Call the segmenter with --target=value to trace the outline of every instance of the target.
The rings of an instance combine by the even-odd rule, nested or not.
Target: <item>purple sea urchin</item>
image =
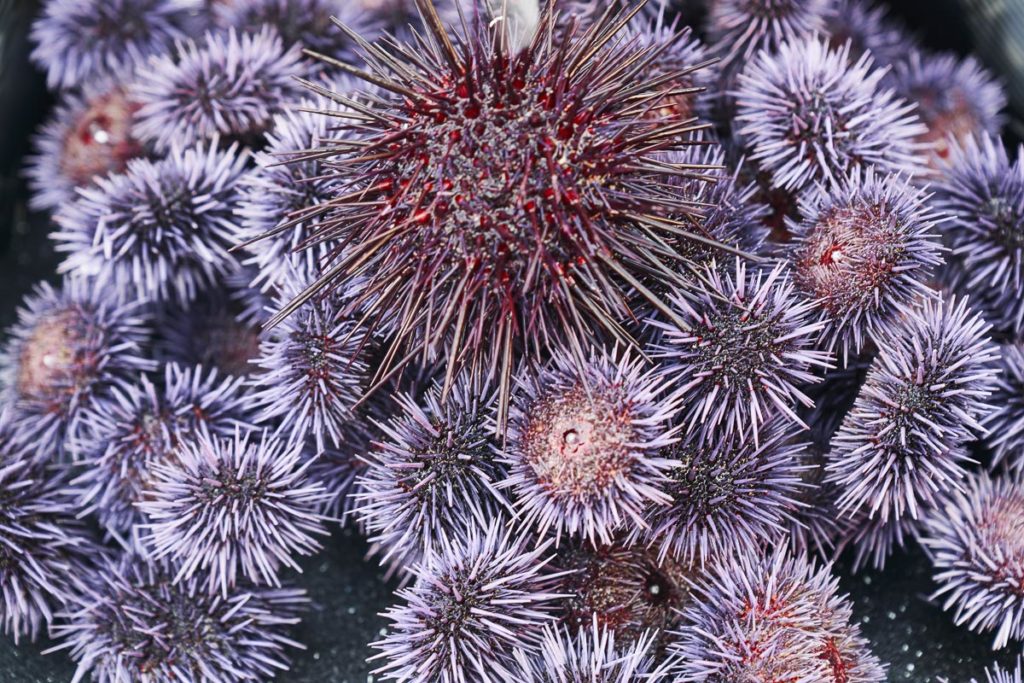
[[[676,291],[667,298],[676,316],[672,321],[650,320],[660,333],[660,341],[652,347],[651,355],[662,362],[658,371],[680,392],[684,405],[682,418],[689,433],[700,433],[702,442],[733,436],[758,441],[759,428],[776,413],[801,424],[793,408],[796,404],[810,405],[810,399],[797,387],[817,382],[812,370],[829,367],[830,355],[814,348],[824,323],[813,319],[813,302],[798,297],[782,263],[771,270],[749,270],[738,258],[731,273],[723,276],[714,266],[708,266],[699,281],[688,289]]]
[[[220,151],[216,141],[185,150],[175,148],[162,160],[137,159],[129,162],[127,172],[98,180],[95,186],[81,190],[79,198],[63,207],[56,218],[60,229],[52,234],[57,250],[66,254],[59,271],[96,276],[101,284],[126,292],[137,292],[141,297],[160,300],[175,299],[181,303],[192,301],[200,288],[210,285],[238,267],[230,250],[238,229],[234,211],[237,205],[237,183],[244,173],[248,154],[234,146]]]
[[[300,87],[295,79],[304,73],[298,48],[285,49],[280,37],[274,29],[265,25],[258,33],[238,34],[232,28],[226,33],[208,33],[201,44],[191,41],[180,45],[178,56],[168,55],[153,61],[138,73],[138,82],[132,92],[142,106],[137,113],[136,134],[162,151],[220,137],[256,147],[271,123],[273,116],[283,110],[285,105],[299,97]]]
[[[461,683],[468,680],[499,681],[509,673],[507,665],[516,647],[536,652],[541,626],[554,620],[555,601],[561,596],[553,591],[559,576],[548,569],[551,541],[534,544],[530,538],[500,531],[496,522],[482,530],[474,527],[463,537],[441,537],[438,548],[428,548],[425,559],[411,569],[417,580],[414,586],[396,591],[403,603],[388,609],[384,614],[391,623],[387,636],[371,645],[380,652],[370,659],[385,659],[384,665],[372,673],[411,683]]]
[[[280,586],[279,573],[283,566],[298,570],[294,555],[311,555],[322,547],[317,536],[328,535],[318,510],[327,496],[319,484],[309,482],[306,471],[308,463],[301,460],[301,447],[287,447],[265,435],[258,441],[237,430],[234,439],[219,439],[201,435],[196,441],[183,443],[175,453],[174,461],[152,463],[152,481],[138,507],[150,521],[144,526],[156,557],[170,559],[176,568],[175,582],[199,577],[211,594],[219,590],[224,598],[243,578],[252,584]]]
[[[1017,343],[1000,346],[997,364],[999,372],[996,378],[990,402],[994,409],[984,418],[983,423],[988,432],[986,442],[993,451],[993,465],[1002,465],[1016,472],[1024,472],[1024,345]]]
[[[824,28],[824,18],[828,9],[828,0],[718,0],[709,4],[707,31],[712,51],[721,58],[723,71],[734,71],[748,63],[762,50],[771,53],[777,51],[784,43],[797,40],[822,32]]]
[[[1022,665],[1019,657],[1016,666],[1012,669],[1004,669],[998,663],[986,670],[985,674],[987,683],[1021,683],[1024,678],[1024,673],[1022,673]],[[972,683],[978,683],[977,679],[972,679]]]
[[[874,63],[884,67],[903,59],[908,49],[916,49],[917,41],[905,28],[891,17],[886,6],[878,4],[873,0],[835,0],[825,15],[825,31],[829,36],[832,47],[837,49],[849,42],[851,59],[858,59],[867,52],[871,55]]]
[[[935,296],[928,286],[933,270],[942,264],[941,247],[934,231],[939,216],[926,205],[929,196],[899,176],[879,176],[869,169],[866,173],[854,172],[837,186],[808,196],[801,209],[805,220],[792,230],[797,236],[792,253],[794,280],[799,288],[814,300],[827,324],[823,334],[825,348],[837,352],[845,365],[851,354],[859,354],[867,340],[885,332],[921,296]]]
[[[540,373],[526,372],[517,383],[503,458],[511,470],[501,486],[514,490],[516,508],[523,521],[543,536],[552,530],[558,538],[565,534],[608,543],[615,530],[628,524],[646,528],[643,511],[647,504],[666,504],[669,499],[662,488],[673,462],[660,453],[677,439],[671,424],[677,410],[677,397],[667,395],[664,383],[638,359],[627,353],[595,352],[583,368],[578,368],[562,354]]]

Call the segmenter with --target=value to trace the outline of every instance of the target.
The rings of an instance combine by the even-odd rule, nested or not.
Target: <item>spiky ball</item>
[[[990,400],[993,410],[986,415],[983,423],[988,432],[986,442],[993,451],[993,465],[1001,465],[1016,472],[1024,472],[1024,345],[1017,343],[1000,346],[997,366],[999,370]]]
[[[935,569],[935,580],[939,587],[932,597],[942,599],[944,609],[953,610],[956,623],[977,632],[994,634],[994,649],[1005,647],[1011,641],[1024,641],[1024,539],[1020,532],[1024,519],[1024,486],[1018,476],[993,477],[983,471],[969,474],[963,490],[953,491],[926,516],[922,541]]]
[[[966,457],[963,445],[985,431],[978,420],[988,408],[986,401],[993,387],[997,349],[986,336],[989,329],[980,316],[972,313],[964,301],[953,298],[948,301],[926,300],[879,343],[879,354],[855,403],[832,442],[827,480],[842,489],[836,505],[846,513],[866,512],[885,521],[890,518],[917,517],[919,505],[932,502],[939,491],[957,487],[964,474],[963,462]]]
[[[0,403],[13,407],[20,440],[30,445],[35,458],[44,461],[75,457],[83,410],[100,402],[113,386],[130,383],[139,372],[153,369],[154,363],[148,359],[149,321],[138,303],[125,301],[122,295],[90,280],[65,278],[59,290],[43,282],[25,299],[0,355]]]
[[[135,131],[144,140],[162,151],[220,137],[258,148],[275,115],[299,97],[300,87],[295,79],[304,74],[299,48],[286,49],[279,34],[268,25],[255,33],[236,33],[233,28],[226,32],[208,33],[200,43],[191,40],[179,46],[178,55],[168,54],[153,60],[139,72],[133,94],[140,104]]]
[[[126,173],[98,180],[95,186],[82,190],[76,200],[63,206],[56,219],[59,229],[52,234],[57,251],[67,254],[58,271],[94,276],[104,285],[148,299],[175,300],[183,304],[192,301],[199,290],[219,281],[238,266],[230,250],[237,232],[237,184],[245,172],[249,154],[235,145],[220,150],[216,140],[189,149],[173,148],[163,160],[136,159],[129,162]]]
[[[710,3],[707,25],[709,43],[715,55],[720,57],[723,71],[735,71],[742,68],[762,50],[771,53],[779,50],[783,43],[798,40],[823,31],[824,21],[828,8],[828,0],[717,0]]]
[[[32,60],[46,72],[48,86],[52,89],[75,88],[98,77],[118,75],[154,56],[170,51],[176,41],[184,39],[186,25],[189,19],[190,3],[177,0],[54,0],[46,3],[42,14],[32,25],[31,38],[35,46],[31,54]]]
[[[813,38],[784,43],[777,52],[761,52],[740,75],[736,95],[738,112],[734,124],[741,142],[759,167],[769,174],[772,187],[799,193],[818,184],[834,187],[855,170],[875,166],[881,173],[896,172],[912,174],[920,170],[922,161],[915,139],[927,131],[913,112],[913,106],[895,97],[891,91],[879,88],[886,70],[873,68],[871,55],[865,54],[852,61],[848,44],[833,50],[823,38]]]
[[[279,574],[284,567],[299,570],[295,557],[312,555],[322,547],[318,536],[328,535],[318,511],[326,496],[320,485],[309,481],[300,447],[289,447],[264,435],[258,440],[238,429],[233,439],[221,439],[201,434],[198,439],[181,444],[171,461],[152,463],[152,479],[138,507],[148,520],[146,542],[152,546],[156,558],[169,558],[177,568],[177,577],[197,577],[210,593],[219,591],[224,597],[240,583],[280,586]]]
[[[670,500],[663,490],[672,461],[660,453],[677,439],[671,423],[677,411],[677,397],[667,395],[665,385],[643,361],[627,353],[595,352],[580,370],[563,353],[541,372],[524,372],[517,383],[503,458],[511,470],[501,486],[514,490],[516,508],[524,523],[533,525],[539,534],[571,535],[608,543],[614,531],[625,525],[647,526],[642,512],[648,504],[662,505]]]
[[[791,228],[796,237],[791,251],[795,284],[813,301],[825,322],[823,345],[837,354],[845,365],[868,341],[886,333],[919,297],[935,296],[928,286],[934,270],[943,263],[936,227],[939,216],[927,203],[930,196],[901,176],[882,176],[870,170],[864,173],[854,172],[832,189],[822,189],[808,196],[801,209],[805,220]]]
[[[138,556],[127,555],[85,575],[90,589],[58,616],[53,633],[77,664],[76,678],[82,679],[91,674],[92,680],[103,683],[182,680],[239,683],[272,678],[289,667],[288,649],[303,647],[288,636],[289,629],[299,622],[298,615],[309,601],[302,589],[262,589],[243,585],[225,595],[207,595],[196,578],[175,581],[173,570],[163,563],[145,560]]]
[[[554,619],[555,601],[561,596],[552,590],[559,576],[547,569],[551,541],[536,544],[532,538],[513,536],[511,531],[501,532],[495,522],[483,530],[473,528],[463,537],[442,537],[438,548],[428,549],[425,560],[411,568],[418,581],[411,587],[396,591],[402,603],[388,609],[383,615],[390,621],[387,636],[371,645],[380,652],[371,658],[385,660],[373,673],[386,678],[421,683],[457,683],[467,680],[494,680],[495,676],[509,675],[507,662],[517,647],[535,653],[540,637],[540,628]]]
[[[836,0],[825,14],[825,30],[833,48],[839,48],[849,42],[851,46],[851,57],[856,60],[866,53],[870,54],[875,64],[887,66],[904,59],[908,49],[915,50],[918,45],[918,40],[890,15],[887,7],[872,0]]]

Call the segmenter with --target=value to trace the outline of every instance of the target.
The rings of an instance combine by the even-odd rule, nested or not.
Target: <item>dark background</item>
[[[31,132],[41,123],[52,103],[41,75],[27,62],[29,26],[39,0],[0,0],[0,330],[13,320],[17,303],[36,280],[53,279],[57,261],[47,240],[48,217],[27,211],[25,186],[20,176]],[[856,616],[879,657],[890,664],[890,681],[933,681],[945,676],[952,683],[967,683],[994,660],[989,636],[980,637],[953,626],[951,616],[925,598],[934,589],[926,559],[915,547],[894,557],[885,572],[865,572],[852,576],[844,559],[838,564],[844,590],[853,596]],[[350,532],[338,531],[328,542],[326,551],[306,562],[299,583],[308,589],[315,604],[294,636],[309,649],[296,653],[293,669],[278,680],[300,683],[367,682],[370,668],[365,662],[366,643],[379,637],[384,621],[377,614],[389,604],[392,587],[386,584],[373,564],[361,561],[366,545]],[[896,0],[890,5],[934,47],[966,53],[971,50],[972,34],[982,35],[955,0]],[[0,682],[23,683],[70,681],[75,667],[63,653],[43,655],[50,642],[14,646],[13,641],[0,635]],[[986,34],[986,58],[992,68],[1000,71],[999,45]],[[1015,138],[1021,129],[1018,117],[1011,113],[1010,129]],[[1011,664],[1018,649],[1000,656],[1004,664]],[[1023,9],[1024,0],[1004,0]]]

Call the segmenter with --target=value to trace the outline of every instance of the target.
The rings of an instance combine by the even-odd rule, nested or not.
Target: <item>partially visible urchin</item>
[[[172,461],[153,463],[151,480],[138,507],[146,517],[144,539],[157,559],[166,558],[176,568],[175,581],[194,579],[210,593],[219,592],[225,597],[240,583],[280,586],[279,572],[285,567],[299,570],[295,557],[312,555],[322,547],[319,537],[327,535],[320,509],[327,493],[307,476],[308,461],[301,459],[301,446],[288,446],[275,440],[237,431],[233,439],[203,436],[179,446]]]
[[[500,531],[496,522],[483,529],[473,528],[462,537],[444,537],[437,549],[428,549],[425,558],[412,568],[416,583],[395,593],[403,601],[383,613],[390,623],[384,638],[370,645],[379,651],[371,660],[383,659],[382,665],[373,672],[386,678],[417,683],[460,683],[467,680],[498,681],[507,675],[513,652],[518,648],[535,653],[541,637],[541,627],[555,619],[555,601],[561,596],[553,590],[559,576],[548,568],[552,540],[536,544],[533,538]]]
[[[668,321],[658,316],[649,321],[659,334],[659,341],[650,348],[650,355],[659,361],[658,373],[672,389],[680,393],[683,407],[680,418],[689,433],[700,433],[702,441],[712,442],[724,436],[758,441],[760,427],[776,414],[801,424],[793,408],[812,403],[799,387],[819,381],[812,372],[829,366],[830,354],[815,349],[823,323],[814,316],[813,303],[797,293],[782,262],[771,269],[749,268],[738,259],[726,275],[710,264],[692,286],[669,293],[668,302],[675,315]]]
[[[1024,678],[1024,674],[1022,674],[1022,666],[1020,658],[1018,658],[1016,665],[1013,669],[1006,669],[998,664],[996,664],[986,670],[985,674],[987,683],[1021,683]],[[972,679],[971,683],[978,683],[977,679]]]
[[[856,59],[867,53],[871,55],[875,64],[883,67],[894,64],[905,57],[908,48],[916,49],[917,39],[891,16],[887,7],[872,0],[836,0],[825,14],[825,29],[833,48],[838,48],[849,42],[851,58]]]
[[[264,26],[256,33],[237,33],[234,29],[224,32],[208,33],[200,44],[191,40],[180,45],[177,54],[168,54],[152,61],[138,73],[133,95],[140,104],[135,131],[140,138],[162,151],[220,137],[258,148],[275,115],[299,96],[300,88],[295,78],[304,75],[299,48],[285,49],[281,38],[271,26]]]
[[[665,504],[670,500],[662,488],[673,463],[661,452],[675,441],[677,429],[671,426],[678,408],[678,398],[668,393],[666,385],[643,360],[627,352],[593,352],[583,367],[578,369],[567,353],[557,354],[548,366],[540,370],[526,369],[518,376],[502,458],[510,470],[501,487],[513,490],[518,516],[543,536],[552,531],[556,536],[569,535],[608,543],[616,530],[628,525],[647,527],[643,510],[650,504]]]
[[[880,175],[869,169],[866,173],[854,172],[830,189],[822,188],[807,196],[801,207],[804,218],[800,224],[791,226],[795,238],[791,254],[794,281],[819,310],[824,323],[823,346],[837,353],[844,364],[870,341],[891,329],[919,297],[935,296],[929,286],[933,272],[942,264],[942,248],[935,230],[940,217],[927,203],[930,196],[903,177]]]
[[[996,362],[999,372],[996,378],[990,401],[993,409],[983,418],[983,423],[988,432],[986,442],[993,452],[993,465],[1001,465],[1015,472],[1024,472],[1024,346],[1020,342],[999,346],[999,357]]]
[[[822,32],[828,7],[828,0],[719,0],[709,4],[707,23],[708,40],[712,51],[722,62],[722,68],[727,72],[734,72],[742,68],[761,51],[768,53],[775,52],[785,43]]]
[[[111,175],[80,191],[78,198],[62,207],[55,219],[60,228],[51,235],[58,251],[66,256],[58,271],[94,276],[104,285],[148,299],[191,302],[200,290],[219,281],[238,266],[230,251],[237,231],[237,184],[245,172],[249,154],[235,145],[220,150],[217,139],[185,150],[176,146],[160,161],[133,159],[124,174]]]

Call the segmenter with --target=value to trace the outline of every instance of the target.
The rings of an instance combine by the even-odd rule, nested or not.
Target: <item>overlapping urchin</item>
[[[1015,337],[1024,335],[1024,297],[1019,296],[1024,284],[1024,157],[1018,149],[1018,158],[1012,164],[1000,139],[995,136],[969,140],[962,148],[954,147],[946,170],[936,192],[936,206],[951,217],[942,226],[942,231],[952,251],[944,274],[951,286],[981,305],[990,321],[1003,333]]]
[[[179,459],[179,450],[204,435],[208,437],[230,437],[236,429],[251,426],[250,400],[239,379],[224,377],[201,367],[185,368],[172,363],[165,366],[163,376],[155,382],[145,375],[138,377],[135,383],[112,389],[108,398],[85,409],[83,419],[88,426],[79,449],[83,467],[73,483],[78,492],[78,504],[87,511],[95,512],[101,523],[114,531],[123,532],[145,520],[138,506],[155,479],[157,465],[174,465]]]
[[[35,45],[31,55],[33,61],[47,72],[47,85],[52,89],[76,88],[97,78],[116,75],[144,62],[150,57],[170,51],[176,41],[184,39],[191,12],[199,3],[189,0],[49,0],[31,29],[31,39]]]
[[[709,4],[706,30],[709,44],[715,56],[720,57],[722,70],[729,74],[741,69],[761,51],[773,53],[785,43],[823,32],[824,19],[828,10],[828,0],[719,0]]]
[[[973,138],[999,134],[1003,121],[1002,110],[1006,107],[1007,97],[1001,84],[973,57],[962,58],[950,53],[931,54],[914,51],[908,57],[895,63],[891,81],[896,92],[909,101],[917,105],[916,112],[928,130],[917,138],[926,147],[933,166],[944,166],[950,155],[952,146],[961,146]]]
[[[103,285],[151,300],[174,300],[184,304],[194,300],[199,290],[218,282],[238,266],[231,252],[237,228],[237,184],[245,172],[249,154],[235,145],[220,150],[217,139],[186,150],[175,146],[163,160],[136,159],[129,162],[127,172],[99,179],[93,187],[82,189],[76,200],[64,205],[55,218],[59,227],[51,236],[56,242],[56,250],[67,255],[58,271],[93,276]]]
[[[964,301],[953,298],[948,301],[925,300],[916,311],[908,312],[892,334],[879,341],[879,354],[853,407],[833,440],[827,479],[841,489],[836,506],[845,513],[865,512],[884,521],[909,515],[916,519],[920,505],[932,502],[940,491],[958,487],[964,474],[965,444],[984,432],[980,419],[988,408],[986,401],[994,385],[996,348],[986,337],[989,328],[979,316],[971,312]]]
[[[537,544],[531,536],[516,536],[512,530],[501,531],[497,521],[482,529],[474,527],[461,536],[442,536],[438,548],[428,548],[424,559],[412,568],[416,583],[395,593],[403,601],[383,612],[390,623],[385,637],[370,645],[380,651],[369,659],[385,661],[373,674],[410,683],[459,683],[470,680],[486,682],[506,680],[514,650],[537,651],[543,625],[554,621],[556,601],[561,597],[554,589],[559,576],[548,568],[552,540]]]
[[[660,456],[673,462],[669,482],[663,487],[669,498],[668,505],[654,506],[646,512],[645,528],[639,526],[630,531],[633,538],[657,549],[658,557],[670,557],[685,564],[704,563],[711,557],[732,552],[750,553],[765,542],[783,538],[793,520],[791,511],[800,507],[799,497],[805,487],[803,476],[808,467],[799,457],[805,445],[798,440],[800,429],[796,425],[777,419],[763,427],[758,446],[751,439],[743,442],[736,438],[723,438],[703,444],[691,437],[664,450]]]
[[[200,44],[193,40],[180,44],[176,54],[166,54],[140,69],[132,93],[140,104],[135,131],[141,139],[163,151],[220,137],[258,148],[275,115],[300,96],[301,87],[296,80],[305,73],[298,47],[286,48],[276,30],[267,25],[255,33],[237,33],[233,28],[225,32],[208,33]]]
[[[984,472],[970,473],[963,489],[953,491],[925,517],[921,542],[929,555],[935,571],[934,578],[939,587],[932,597],[943,600],[944,609],[953,610],[956,623],[977,632],[994,633],[994,648],[1002,648],[1012,641],[1024,641],[1024,537],[1020,532],[1024,519],[1024,488],[1018,475],[995,478]]]
[[[825,31],[829,36],[833,49],[850,42],[851,58],[857,59],[865,53],[871,54],[875,64],[885,66],[893,64],[904,58],[908,49],[917,49],[917,39],[889,15],[888,9],[874,0],[836,0],[825,14]]]
[[[52,630],[53,638],[64,641],[54,649],[66,649],[77,664],[76,680],[91,674],[92,680],[104,683],[120,683],[130,681],[212,681],[236,683],[268,679],[289,668],[288,649],[303,647],[287,635],[309,601],[304,590],[287,588],[265,589],[244,585],[222,596],[206,594],[198,577],[175,581],[173,570],[164,563],[127,554],[83,576],[89,583],[78,599],[60,614]]]
[[[224,439],[205,435],[180,445],[173,460],[151,464],[152,478],[137,508],[147,517],[144,540],[153,550],[155,558],[167,558],[176,568],[175,581],[196,579],[211,593],[220,592],[224,598],[240,583],[279,586],[281,568],[299,569],[295,557],[312,555],[321,548],[320,536],[328,535],[319,511],[327,495],[321,485],[307,478],[308,461],[301,457],[302,446],[288,446],[264,435],[258,439],[237,429],[234,438]]]
[[[916,138],[927,130],[913,112],[913,106],[895,97],[891,91],[879,87],[886,70],[873,68],[871,55],[865,53],[855,61],[850,58],[850,44],[833,50],[823,38],[816,37],[784,43],[777,52],[761,52],[740,75],[736,91],[737,113],[734,124],[740,143],[749,151],[751,160],[770,176],[771,187],[799,194],[817,185],[836,186],[855,170],[874,166],[882,173],[919,173],[923,161]]]
[[[795,237],[791,255],[794,282],[813,301],[824,322],[823,346],[837,354],[845,365],[868,341],[888,332],[918,297],[935,296],[928,286],[934,270],[943,263],[941,246],[935,229],[940,216],[927,203],[930,196],[900,176],[883,176],[870,169],[865,172],[855,171],[831,189],[822,188],[808,195],[800,208],[805,220],[790,226]]]
[[[147,346],[151,332],[148,317],[137,302],[126,302],[123,294],[86,279],[65,277],[59,290],[43,282],[25,299],[0,355],[0,402],[13,408],[20,439],[31,446],[35,458],[42,461],[59,460],[67,456],[75,457],[74,447],[81,427],[83,410],[103,400],[112,386],[130,383],[139,372],[153,369],[154,365],[148,358]]]
[[[811,681],[829,683],[856,681],[879,683],[886,680],[886,672],[852,621],[851,603],[838,593],[838,580],[830,574],[830,566],[817,567],[803,556],[790,557],[784,548],[766,553],[753,552],[721,557],[704,576],[693,581],[694,598],[683,611],[683,624],[669,650],[680,660],[675,680],[681,683],[715,680],[732,681]]]
[[[992,409],[982,421],[988,433],[986,443],[991,448],[993,457],[993,466],[1001,465],[1015,472],[1024,472],[1024,344],[1014,343],[999,346],[999,356],[996,362],[999,372],[995,379],[990,402]]]
[[[797,294],[783,263],[770,270],[750,269],[738,258],[733,269],[724,275],[713,265],[708,266],[692,286],[672,292],[667,298],[675,315],[672,320],[653,319],[648,322],[659,332],[659,341],[651,346],[650,355],[660,361],[658,372],[682,397],[683,406],[680,418],[689,433],[699,434],[702,441],[713,442],[724,436],[757,441],[761,425],[777,414],[801,425],[793,407],[812,403],[799,387],[817,382],[814,370],[829,367],[830,354],[815,349],[824,322],[815,319],[813,303]]]
[[[678,409],[678,397],[668,393],[665,382],[641,359],[627,352],[594,350],[585,366],[578,369],[567,353],[557,354],[544,370],[525,370],[517,380],[502,459],[510,469],[500,488],[513,490],[518,516],[542,536],[552,531],[558,538],[564,534],[607,543],[617,529],[632,525],[647,527],[643,512],[649,504],[662,505],[670,501],[663,488],[673,462],[661,452],[676,441],[677,429],[671,426]]]
[[[635,294],[660,304],[644,282],[652,272],[676,280],[668,265],[681,259],[662,240],[685,229],[674,216],[699,208],[664,185],[672,176],[689,173],[657,160],[658,153],[685,148],[694,125],[655,114],[676,90],[670,83],[684,72],[647,76],[648,66],[672,47],[666,43],[638,49],[618,31],[627,15],[614,9],[585,31],[575,26],[555,38],[548,18],[530,45],[510,55],[503,24],[471,26],[466,36],[453,44],[430,3],[423,3],[431,37],[414,45],[366,46],[367,78],[379,92],[362,97],[355,111],[333,113],[342,131],[358,132],[358,139],[333,141],[318,153],[328,174],[342,189],[324,206],[315,241],[342,240],[351,247],[323,269],[321,276],[271,322],[278,322],[309,297],[359,278],[366,282],[349,306],[392,337],[388,361],[379,368],[380,377],[418,356],[447,367],[449,377],[464,367],[499,376],[499,423],[504,426],[513,360],[524,353],[536,359],[557,341],[578,350],[599,331],[623,339],[626,335],[618,322],[631,316],[628,300]],[[587,358],[577,351],[574,361],[582,367]],[[351,106],[351,100],[334,93],[335,100]],[[605,49],[591,49],[598,39]]]

